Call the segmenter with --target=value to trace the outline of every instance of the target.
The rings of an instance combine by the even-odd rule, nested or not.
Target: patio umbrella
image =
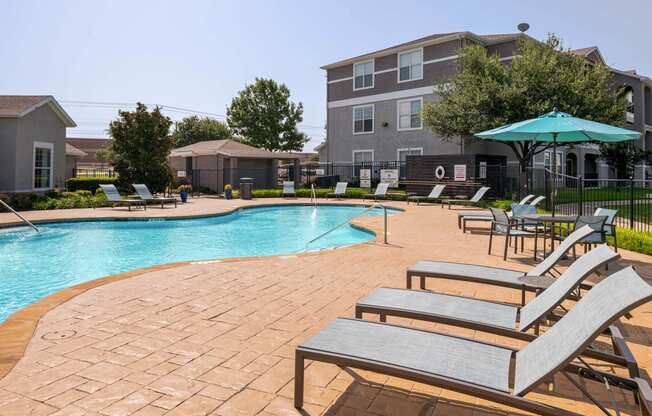
[[[554,110],[537,118],[526,120],[475,134],[477,138],[500,141],[524,141],[549,142],[553,144],[552,167],[556,173],[556,147],[558,143],[562,144],[588,142],[602,142],[611,143],[639,139],[642,133],[634,131],[571,116],[572,115]],[[553,181],[552,205],[554,210],[554,197],[556,190],[556,181]]]

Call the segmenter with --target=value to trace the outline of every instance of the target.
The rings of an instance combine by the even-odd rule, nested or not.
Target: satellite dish
[[[521,23],[517,25],[517,28],[520,32],[525,33],[530,27],[531,26],[527,23]]]

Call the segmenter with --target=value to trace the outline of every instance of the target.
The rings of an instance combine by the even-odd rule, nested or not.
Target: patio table
[[[551,252],[554,251],[555,235],[555,224],[574,224],[577,220],[577,216],[573,215],[561,215],[539,214],[527,214],[520,217],[525,220],[532,221],[536,222],[545,226],[550,224],[551,244]],[[544,248],[544,257],[546,257],[548,253],[545,252],[545,246]]]

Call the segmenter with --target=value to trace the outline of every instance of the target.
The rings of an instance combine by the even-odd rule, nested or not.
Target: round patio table
[[[572,224],[576,222],[578,217],[575,215],[561,215],[539,214],[527,214],[520,217],[526,220],[533,221],[544,225],[548,224],[550,225],[551,243],[551,252],[554,251],[555,233],[555,224]],[[545,245],[544,247],[544,257],[546,257],[548,253],[545,252]]]

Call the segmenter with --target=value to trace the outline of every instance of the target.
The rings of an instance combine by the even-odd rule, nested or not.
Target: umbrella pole
[[[557,182],[556,173],[557,175],[556,166],[556,162],[557,154],[556,150],[557,146],[557,142],[556,141],[558,133],[553,133],[553,144],[552,167],[552,177],[553,183],[551,189],[552,189],[551,198],[552,210],[552,214],[554,217],[556,209],[555,204],[555,199],[557,187]]]

